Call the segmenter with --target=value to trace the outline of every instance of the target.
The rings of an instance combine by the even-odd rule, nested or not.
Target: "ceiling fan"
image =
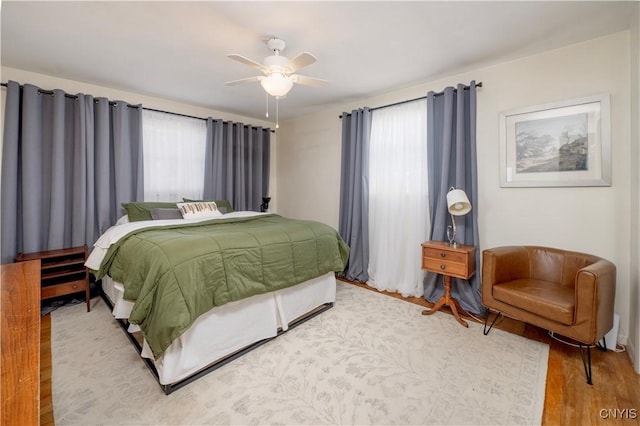
[[[238,54],[229,54],[228,57],[250,66],[262,72],[263,75],[226,82],[225,85],[232,85],[255,82],[260,82],[263,88],[268,94],[277,98],[286,95],[295,84],[315,86],[322,86],[330,84],[327,80],[295,74],[299,70],[317,61],[316,57],[310,53],[306,52],[301,53],[290,60],[280,54],[286,47],[285,42],[278,38],[271,38],[266,41],[267,45],[275,54],[267,56],[262,64]]]

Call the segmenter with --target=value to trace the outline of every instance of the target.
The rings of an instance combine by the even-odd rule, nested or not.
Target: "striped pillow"
[[[192,219],[211,218],[220,217],[224,215],[219,211],[215,202],[185,202],[183,203],[177,203],[177,206],[181,214],[184,219]]]

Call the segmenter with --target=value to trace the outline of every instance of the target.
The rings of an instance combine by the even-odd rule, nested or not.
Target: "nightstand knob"
[[[441,252],[440,255],[442,258],[446,257],[446,253],[445,252]]]
[[[440,267],[441,270],[445,270],[446,266],[443,264],[441,264]]]

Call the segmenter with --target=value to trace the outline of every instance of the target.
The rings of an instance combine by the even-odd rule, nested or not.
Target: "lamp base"
[[[446,234],[448,241],[447,245],[450,247],[456,248],[460,246],[455,242],[456,233],[455,222],[455,220],[452,214],[451,219],[452,217],[452,225],[448,226],[447,227]]]

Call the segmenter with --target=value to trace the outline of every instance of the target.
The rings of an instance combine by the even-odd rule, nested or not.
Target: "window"
[[[369,243],[370,255],[368,271],[370,285],[380,290],[396,291],[405,296],[422,296],[424,273],[421,269],[421,243],[427,239],[429,229],[427,171],[427,142],[426,129],[427,113],[426,100],[421,100],[375,110],[372,115],[369,155]]]
[[[143,110],[143,141],[144,201],[180,201],[183,197],[197,199],[201,199],[203,194],[204,178],[204,164],[206,137],[206,121],[201,119],[185,117],[167,113]]]

